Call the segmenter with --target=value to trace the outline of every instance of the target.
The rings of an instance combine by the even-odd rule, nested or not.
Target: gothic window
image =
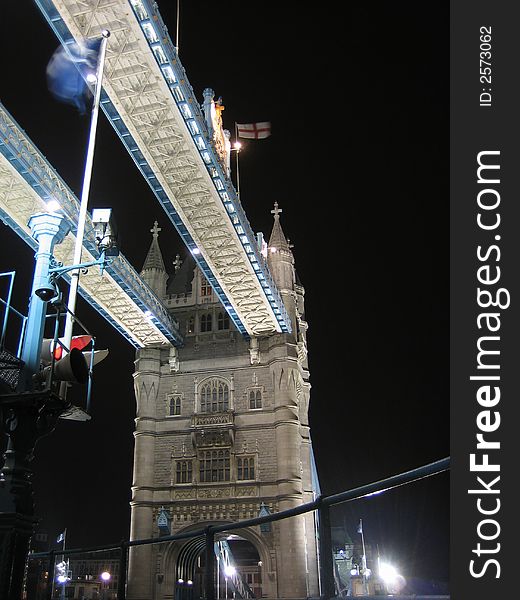
[[[226,330],[230,329],[230,323],[229,316],[227,312],[219,312],[218,317],[218,321],[217,325],[219,331]]]
[[[200,331],[203,332],[211,332],[212,330],[212,316],[209,312],[208,314],[203,314],[200,319]]]
[[[181,414],[181,397],[179,396],[173,396],[169,398],[169,415],[172,416],[176,416]]]
[[[229,409],[229,389],[226,383],[218,379],[214,379],[202,385],[200,391],[200,413],[211,413],[224,412]]]
[[[201,296],[204,297],[210,296],[212,293],[212,289],[208,281],[203,277],[201,279]]]
[[[249,408],[252,409],[257,409],[262,408],[262,394],[261,390],[257,389],[255,390],[250,390],[249,395]]]
[[[204,451],[199,454],[199,480],[204,483],[211,482],[217,482],[230,481],[230,453],[228,449],[221,449],[219,450],[210,450]]]
[[[248,457],[237,457],[237,480],[255,480],[255,461],[254,457],[250,456]]]
[[[192,460],[182,460],[181,461],[177,461],[176,466],[176,483],[180,484],[183,483],[192,483]]]

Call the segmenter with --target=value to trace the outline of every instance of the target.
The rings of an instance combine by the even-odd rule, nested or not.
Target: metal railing
[[[94,547],[33,553],[29,555],[29,560],[48,559],[48,574],[54,573],[56,556],[72,556],[81,554],[119,550],[120,555],[117,600],[126,600],[126,577],[128,558],[128,549],[131,547],[154,544],[162,544],[204,536],[205,540],[205,563],[206,567],[204,588],[206,600],[215,600],[215,591],[214,584],[216,564],[215,555],[216,536],[221,533],[260,525],[285,519],[317,510],[319,518],[319,570],[321,585],[321,597],[326,598],[335,597],[334,569],[330,522],[330,506],[353,501],[418,481],[449,470],[450,466],[450,457],[437,461],[381,480],[345,491],[327,496],[322,495],[312,501],[290,509],[244,520],[216,525],[208,525],[199,529],[164,536],[137,540],[124,540],[119,543]],[[46,600],[52,600],[52,586],[48,585]]]

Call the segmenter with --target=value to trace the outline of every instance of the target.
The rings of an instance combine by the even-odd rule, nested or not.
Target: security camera
[[[57,296],[57,292],[55,288],[52,284],[48,283],[39,288],[35,290],[35,293],[42,301],[47,302],[51,300],[56,296]]]

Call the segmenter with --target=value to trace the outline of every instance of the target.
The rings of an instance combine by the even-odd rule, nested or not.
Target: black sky
[[[272,121],[272,137],[247,144],[240,157],[241,198],[253,230],[270,234],[274,200],[282,207],[282,226],[294,246],[297,271],[305,289],[312,394],[310,417],[316,459],[324,493],[337,492],[449,456],[448,321],[448,6],[436,6],[428,13],[418,12],[417,3],[369,3],[343,9],[342,5],[287,3],[211,2],[197,0],[181,3],[180,57],[199,101],[206,86],[224,99],[224,125],[232,130],[234,122]],[[133,349],[81,301],[80,316],[96,333],[99,347],[110,347],[110,358],[99,366],[90,424],[61,422],[54,433],[39,443],[34,463],[36,505],[44,526],[53,536],[67,526],[70,546],[112,542],[128,536],[135,400],[132,392]],[[45,67],[58,43],[32,0],[20,0],[3,5],[0,42],[3,74],[0,85],[0,99],[73,190],[80,195],[88,120],[51,98],[45,86]],[[355,539],[357,519],[363,517],[366,539],[392,555],[407,573],[430,578],[448,578],[448,478],[446,474],[334,511],[335,522],[346,525]],[[90,205],[112,206],[121,235],[123,254],[140,270],[150,241],[149,230],[156,218],[162,228],[160,241],[168,266],[183,245],[106,120],[101,115]],[[6,227],[0,225],[0,270],[19,269],[20,302],[27,302],[33,253]],[[173,38],[175,31],[175,2],[159,1],[159,8]]]

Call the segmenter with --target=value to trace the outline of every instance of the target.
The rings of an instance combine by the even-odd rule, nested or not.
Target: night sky
[[[181,5],[180,57],[199,102],[206,86],[224,99],[224,126],[233,131],[234,122],[272,121],[272,136],[264,141],[246,142],[240,156],[241,198],[253,230],[271,234],[273,202],[280,203],[283,230],[293,245],[297,271],[304,286],[311,380],[311,432],[323,493],[338,492],[449,456],[448,225],[448,5],[436,6],[427,15],[417,12],[417,3],[370,3],[341,12],[340,5],[289,3],[210,2],[195,0]],[[35,508],[51,538],[67,527],[69,547],[109,543],[128,537],[135,403],[133,392],[133,348],[81,300],[77,314],[96,333],[98,348],[109,347],[111,356],[97,367],[91,423],[60,422],[54,433],[38,443],[34,464]],[[2,61],[0,100],[79,197],[89,120],[49,96],[44,70],[58,42],[32,0],[19,0],[3,5],[0,41]],[[357,521],[363,517],[365,540],[393,559],[407,576],[447,580],[449,551],[449,474],[443,474],[380,496],[335,508],[332,518],[355,538]],[[106,119],[100,115],[90,206],[112,206],[124,254],[139,271],[148,249],[154,219],[162,228],[159,240],[169,270],[176,253],[186,255],[181,241]],[[17,308],[25,313],[34,253],[8,228],[0,224],[0,271],[17,269]],[[158,6],[173,39],[175,32],[175,2],[162,0]]]

